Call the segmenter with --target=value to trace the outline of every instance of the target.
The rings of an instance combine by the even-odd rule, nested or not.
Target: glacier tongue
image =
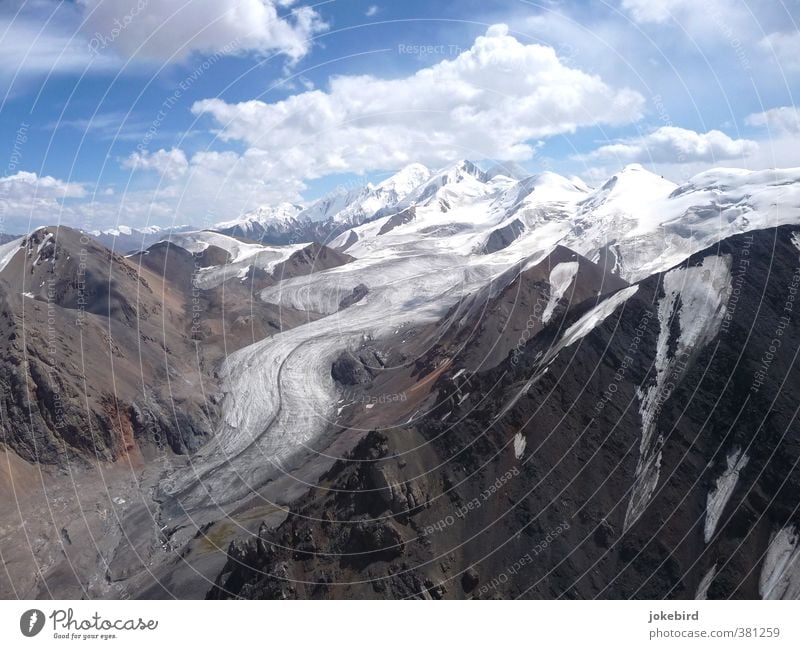
[[[248,495],[272,477],[288,470],[298,453],[314,453],[308,446],[336,420],[336,387],[331,376],[331,364],[343,350],[356,348],[367,337],[389,337],[403,324],[435,322],[464,295],[473,292],[507,270],[507,264],[445,255],[417,255],[410,257],[381,257],[363,260],[305,277],[291,279],[265,291],[264,298],[282,305],[321,311],[330,315],[280,333],[228,355],[220,374],[227,386],[222,405],[224,420],[215,438],[194,458],[195,474],[171,486],[169,492],[188,508],[233,502]],[[370,290],[362,300],[342,311],[334,309],[340,298],[358,284],[365,284]]]

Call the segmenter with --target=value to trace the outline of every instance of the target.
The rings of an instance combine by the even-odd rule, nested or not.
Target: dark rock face
[[[359,284],[353,288],[352,292],[341,300],[339,306],[339,310],[345,309],[362,300],[369,292],[368,287],[364,284]]]
[[[348,353],[339,357],[333,364],[331,368],[331,375],[334,380],[344,385],[350,386],[368,383],[372,378],[372,376],[361,362]]]
[[[349,352],[342,353],[332,365],[331,374],[335,381],[346,386],[351,386],[368,384],[386,363],[387,359],[383,352],[370,348],[364,348],[355,353]]]
[[[507,247],[521,235],[525,230],[524,224],[518,219],[514,219],[511,223],[501,228],[499,228],[491,232],[481,252],[485,254],[489,254],[503,249]]]
[[[372,431],[364,438],[347,458],[336,463],[323,482],[332,486],[325,500],[326,513],[320,522],[309,521],[305,516],[292,514],[274,531],[262,526],[257,536],[246,542],[237,541],[230,545],[228,562],[208,595],[210,599],[240,598],[325,598],[336,594],[335,583],[360,578],[368,582],[349,591],[354,595],[377,597],[432,597],[429,591],[437,589],[433,581],[426,585],[426,577],[407,563],[410,553],[405,538],[414,535],[414,529],[394,519],[376,517],[377,513],[385,510],[384,499],[370,476],[373,468],[386,458],[388,448],[386,435]],[[301,574],[311,576],[304,585],[297,582]],[[300,501],[305,505],[313,501],[313,497],[307,496]]]
[[[414,220],[416,215],[415,207],[411,207],[396,214],[390,217],[379,230],[378,237],[389,232],[399,226],[410,222]]]
[[[634,289],[620,286],[599,299],[595,296],[571,304],[511,354],[487,369],[462,371],[461,358],[470,351],[444,339],[431,355],[451,362],[422,364],[417,380],[434,379],[435,403],[423,416],[403,426],[368,434],[348,457],[338,462],[317,488],[308,491],[285,523],[229,550],[229,562],[209,597],[632,598],[756,598],[790,593],[791,572],[772,571],[770,540],[800,524],[800,430],[796,417],[800,371],[793,357],[800,344],[800,255],[790,226],[737,236],[694,256],[675,270],[649,277]],[[616,306],[599,316],[598,306],[610,298]],[[353,365],[341,378],[355,379]]]

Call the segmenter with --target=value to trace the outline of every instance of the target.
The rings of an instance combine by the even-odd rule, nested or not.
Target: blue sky
[[[413,161],[436,168],[461,158],[483,161],[513,159],[532,172],[546,169],[598,183],[626,164],[638,162],[681,183],[709,166],[798,166],[800,122],[793,95],[800,73],[799,4],[785,0],[690,0],[394,1],[333,0],[310,5],[300,0],[11,0],[0,5],[0,55],[2,59],[0,230],[20,232],[38,224],[59,222],[89,228],[131,225],[193,223],[204,227],[267,203],[308,201],[327,193],[382,178]]]

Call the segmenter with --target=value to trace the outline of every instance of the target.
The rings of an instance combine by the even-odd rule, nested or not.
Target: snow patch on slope
[[[518,460],[522,458],[526,447],[526,440],[521,432],[517,432],[515,436],[513,441],[515,458]]]
[[[762,569],[759,580],[759,592],[762,598],[771,600],[784,599],[797,600],[800,596],[800,538],[797,531],[794,527],[784,527],[773,536],[762,565]]]
[[[563,349],[576,343],[604,322],[621,305],[638,292],[638,286],[634,285],[625,288],[610,296],[587,312],[568,328],[558,343],[552,347],[545,358],[545,363],[552,359]]]
[[[698,587],[695,597],[696,600],[706,600],[707,598],[708,591],[716,575],[717,568],[717,564],[714,564],[703,577]]]
[[[707,497],[706,518],[704,532],[704,539],[707,544],[714,535],[719,521],[726,506],[732,495],[738,481],[740,473],[747,465],[749,461],[749,455],[742,453],[742,449],[736,449],[727,458],[727,468],[717,480],[715,489],[709,493]]]
[[[21,248],[24,237],[20,237],[20,238],[13,240],[2,245],[0,245],[0,272],[2,272]]]
[[[690,356],[698,351],[718,333],[726,312],[726,305],[731,292],[731,257],[709,255],[697,266],[676,268],[662,276],[664,295],[659,302],[658,313],[660,327],[654,368],[656,375],[655,383],[644,390],[641,386],[636,390],[640,400],[640,412],[642,419],[642,438],[634,483],[625,519],[624,532],[634,524],[646,507],[658,483],[663,439],[656,435],[656,422],[661,408],[684,373]],[[671,345],[671,324],[676,316],[678,320],[678,339]],[[669,356],[670,347],[674,347],[674,356]],[[681,308],[676,315],[678,303]]]
[[[549,277],[550,290],[548,302],[542,315],[542,324],[548,323],[551,318],[556,307],[571,285],[579,269],[579,262],[565,262],[556,265],[551,271]]]

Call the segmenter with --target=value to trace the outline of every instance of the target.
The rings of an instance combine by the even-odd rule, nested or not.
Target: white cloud
[[[40,224],[44,219],[57,223],[64,208],[63,199],[78,199],[86,197],[87,193],[83,185],[79,183],[68,182],[49,176],[40,176],[34,172],[21,171],[12,175],[0,177],[0,231],[14,233],[22,231],[32,219]]]
[[[365,14],[367,17],[371,17],[377,14],[380,8],[376,5],[372,5],[367,8]]]
[[[0,177],[0,200],[22,200],[35,196],[45,199],[81,198],[86,195],[86,191],[82,184],[62,181],[51,176],[39,176],[34,172],[21,171],[12,175]]]
[[[774,32],[766,36],[759,42],[759,46],[762,51],[772,56],[784,71],[795,71],[800,70],[800,38],[800,32],[795,31],[791,32]]]
[[[84,32],[95,49],[111,48],[128,57],[162,60],[182,60],[195,51],[205,53],[231,50],[239,52],[282,53],[295,60],[303,57],[310,49],[310,39],[328,27],[317,12],[307,5],[286,11],[295,0],[167,0],[79,0],[85,15]]]
[[[242,154],[231,151],[201,151],[190,157],[181,149],[161,150],[151,153],[138,151],[122,161],[123,168],[151,172],[160,176],[158,186],[152,190],[136,190],[120,197],[128,212],[139,208],[138,223],[147,215],[168,215],[179,222],[193,222],[205,228],[217,221],[228,219],[266,203],[273,203],[288,199],[297,202],[301,201],[300,192],[306,187],[301,180],[283,177],[277,178],[270,175],[272,164],[271,157],[258,149],[251,149]]]
[[[691,8],[693,4],[693,0],[622,0],[621,7],[629,12],[632,18],[638,22],[647,22],[662,23],[667,21],[679,13]]]
[[[621,0],[621,9],[628,12],[631,18],[637,23],[666,23],[670,21],[675,21],[688,26],[684,23],[697,23],[693,26],[708,25],[736,20],[742,15],[742,4],[740,0],[705,0],[701,2],[694,0]]]
[[[146,151],[137,151],[128,156],[123,162],[122,167],[133,170],[151,170],[170,180],[176,179],[186,173],[189,165],[186,155],[181,149],[172,148],[168,151],[162,148],[153,153]]]
[[[564,65],[550,46],[524,45],[508,34],[506,25],[495,25],[455,59],[443,61],[405,78],[383,79],[368,75],[333,77],[328,91],[311,90],[272,104],[254,100],[231,105],[218,98],[195,102],[193,113],[210,115],[218,123],[222,139],[244,141],[273,161],[273,172],[305,179],[334,173],[396,168],[414,160],[436,167],[460,158],[525,160],[533,154],[535,139],[572,132],[583,126],[629,123],[640,118],[644,100],[635,90],[610,88],[601,78]]]
[[[666,163],[677,163],[681,164],[697,162],[715,163],[719,161],[750,156],[758,150],[758,144],[751,140],[732,138],[718,130],[712,130],[706,133],[699,133],[692,130],[670,126],[665,126],[643,136],[623,140],[615,143],[602,146],[588,154],[578,157],[583,160],[608,160],[620,163],[633,162]]]
[[[105,56],[93,56],[83,40],[73,38],[71,33],[54,25],[60,21],[54,19],[48,26],[47,21],[49,17],[45,15],[35,18],[26,15],[0,16],[0,60],[4,63],[0,68],[0,78],[7,79],[17,76],[42,75],[53,73],[81,72],[87,69],[108,69],[116,64]]]
[[[796,107],[790,106],[771,108],[766,111],[749,115],[746,119],[746,123],[753,126],[761,126],[766,127],[771,131],[776,131],[780,133],[796,134],[800,135],[800,110]]]

